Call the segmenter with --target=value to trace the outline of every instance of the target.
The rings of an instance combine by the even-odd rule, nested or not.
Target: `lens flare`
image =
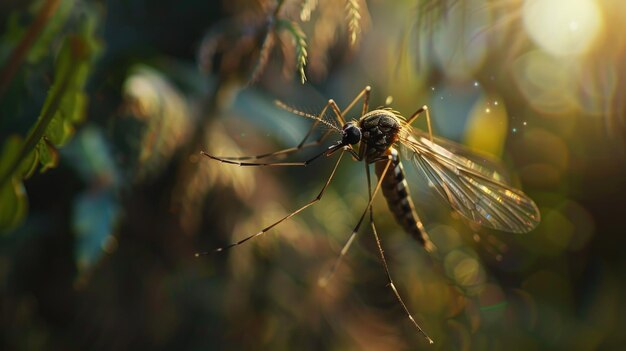
[[[594,42],[602,28],[603,23],[600,11],[594,0],[526,0],[523,7],[523,21],[526,29],[533,41],[546,51],[556,56],[582,54],[588,50]]]
[[[579,63],[572,60],[565,60],[554,57],[541,50],[535,50],[522,55],[513,62],[512,69],[514,81],[533,108],[543,113],[553,115],[566,115],[578,109],[579,86],[577,79],[580,69]]]

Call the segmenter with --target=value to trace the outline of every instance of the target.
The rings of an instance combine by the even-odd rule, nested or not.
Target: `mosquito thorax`
[[[359,124],[362,134],[362,143],[361,147],[365,147],[365,156],[367,160],[376,159],[384,155],[389,148],[397,141],[401,126],[399,119],[389,110],[380,109],[374,110],[361,117]]]
[[[347,145],[355,145],[361,141],[362,134],[360,128],[353,122],[349,122],[343,126],[342,131],[342,144]]]

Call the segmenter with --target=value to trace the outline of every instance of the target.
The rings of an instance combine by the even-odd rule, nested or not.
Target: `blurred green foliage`
[[[90,68],[99,45],[93,38],[96,18],[87,16],[78,26],[79,34],[66,34],[63,40],[55,61],[54,80],[45,100],[38,118],[23,140],[18,136],[9,137],[0,154],[0,192],[3,205],[0,214],[0,230],[6,230],[21,223],[26,213],[27,201],[22,180],[31,176],[39,165],[42,173],[48,169],[56,166],[58,162],[58,152],[56,148],[65,145],[74,132],[74,125],[84,118],[87,99],[84,89]],[[36,61],[42,57],[42,47],[46,47],[51,34],[43,33],[38,45],[32,48],[27,57],[27,61]],[[10,37],[15,34],[10,31],[6,35]],[[52,23],[54,29],[59,24]]]
[[[348,0],[170,1],[126,0],[8,0],[0,3],[0,282],[0,349],[15,350],[252,350],[555,350],[624,349],[626,260],[620,252],[626,243],[622,200],[625,196],[626,79],[625,40],[620,26],[626,19],[625,5],[615,1],[515,0]],[[411,325],[387,285],[370,229],[365,225],[329,286],[320,287],[317,280],[329,270],[368,201],[363,166],[345,157],[322,201],[254,240],[222,254],[196,259],[193,253],[220,247],[254,233],[316,197],[330,173],[334,161],[321,159],[304,169],[244,168],[202,159],[200,149],[223,157],[262,154],[298,144],[312,122],[277,108],[274,99],[316,115],[331,97],[343,108],[366,84],[373,87],[371,107],[389,105],[406,116],[427,103],[436,134],[480,151],[480,160],[529,194],[541,209],[542,223],[531,234],[513,235],[470,226],[437,197],[409,164],[405,164],[414,201],[438,252],[430,256],[395,223],[382,197],[374,202],[376,222],[395,283],[412,313],[436,343],[430,347]],[[319,150],[308,150],[286,160],[305,160]],[[357,107],[347,118],[359,118]],[[416,127],[427,127],[420,117]]]

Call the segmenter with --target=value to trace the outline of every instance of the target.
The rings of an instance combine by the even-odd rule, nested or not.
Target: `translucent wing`
[[[502,165],[500,161],[492,156],[468,149],[467,147],[447,139],[436,137],[434,137],[434,143],[442,147],[457,156],[467,159],[472,162],[466,165],[477,171],[486,175],[490,175],[493,179],[509,185],[511,178],[507,169]],[[428,133],[417,129],[412,129],[411,132],[414,138],[418,139],[422,137],[429,141]]]
[[[444,145],[458,147],[457,152],[472,156],[470,151],[451,142],[440,139],[433,143],[424,133],[414,131],[412,136],[402,138],[402,143],[408,156],[416,166],[426,177],[430,186],[436,190],[454,209],[467,218],[485,227],[516,233],[525,233],[536,227],[540,220],[540,214],[534,202],[522,192],[511,187],[507,182],[502,174],[492,168],[497,166],[492,160],[481,165],[460,154],[455,153],[440,145],[441,140]],[[482,159],[479,155],[475,155],[470,158],[477,160]]]

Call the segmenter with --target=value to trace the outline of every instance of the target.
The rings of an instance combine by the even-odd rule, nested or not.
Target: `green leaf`
[[[50,143],[46,139],[42,139],[37,145],[36,150],[39,155],[39,161],[42,167],[40,171],[42,173],[46,171],[47,169],[56,167],[58,163],[58,158],[59,158],[57,149]]]
[[[56,113],[49,123],[45,131],[45,137],[49,140],[56,145],[62,145],[66,138],[64,134],[63,122],[62,119],[58,113]]]
[[[19,137],[11,137],[4,145],[0,155],[0,197],[2,205],[0,209],[0,230],[4,230],[16,225],[24,218],[27,208],[27,200],[22,181],[33,173],[37,166],[41,164],[41,172],[56,166],[58,162],[58,148],[68,142],[75,130],[74,124],[83,120],[86,112],[87,96],[84,90],[94,58],[100,46],[94,35],[95,31],[94,16],[84,16],[79,34],[66,35],[56,59],[53,83],[46,97],[39,117],[24,141]]]
[[[87,95],[81,91],[79,91],[73,94],[68,94],[62,102],[61,111],[65,120],[73,124],[78,123],[83,121],[85,116],[87,105]]]
[[[87,97],[83,90],[86,83],[93,56],[97,52],[99,45],[91,35],[93,33],[84,33],[80,35],[68,36],[58,56],[55,71],[55,83],[50,90],[43,107],[40,119],[47,115],[52,117],[49,121],[44,133],[50,142],[56,146],[62,146],[69,141],[75,130],[73,124],[84,120],[86,111]],[[87,24],[87,30],[92,30]]]
[[[23,185],[20,176],[12,176],[0,186],[0,230],[4,231],[12,228],[21,222],[26,214],[27,206],[27,200]],[[2,147],[0,158],[0,174],[4,174],[19,161],[19,157],[23,142],[20,136],[14,135],[9,137]]]
[[[37,149],[35,149],[26,156],[22,160],[20,165],[17,170],[16,174],[23,179],[27,179],[33,174],[37,167],[39,158],[39,153]]]
[[[1,150],[0,157],[0,175],[4,175],[10,172],[12,173],[11,169],[19,156],[21,148],[23,147],[23,141],[21,137],[17,135],[11,135],[6,141],[3,145]]]
[[[32,142],[28,145],[35,145],[34,141],[38,142],[44,135],[49,142],[57,148],[66,144],[74,133],[74,123],[84,120],[85,115],[87,98],[84,89],[95,53],[99,50],[99,45],[93,36],[93,26],[88,22],[84,24],[83,33],[67,36],[57,57],[55,69],[55,79],[42,108],[40,117],[26,139]]]
[[[19,178],[15,177],[0,187],[0,202],[3,206],[0,206],[0,230],[5,231],[13,228],[23,220],[27,212],[28,204],[25,190],[22,182]]]

